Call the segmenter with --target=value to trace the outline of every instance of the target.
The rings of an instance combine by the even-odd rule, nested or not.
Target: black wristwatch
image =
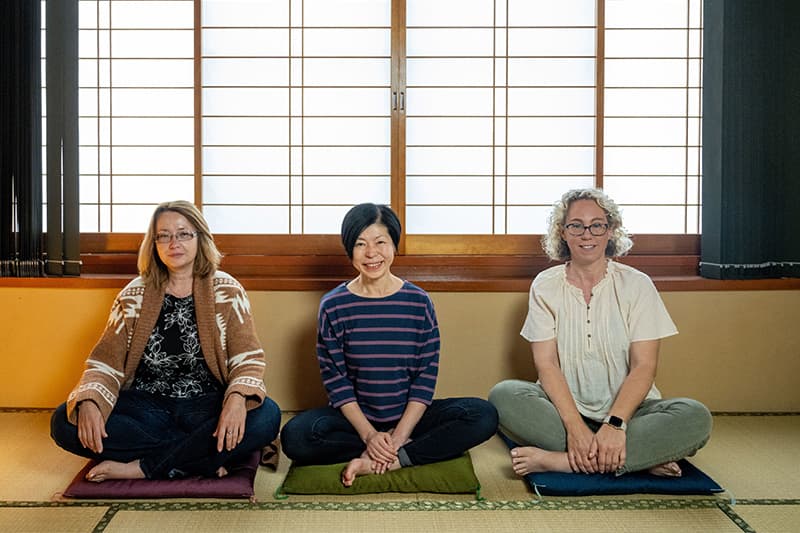
[[[616,416],[612,415],[609,415],[604,418],[603,423],[609,425],[614,428],[618,430],[624,431],[627,429],[627,425],[624,420]]]

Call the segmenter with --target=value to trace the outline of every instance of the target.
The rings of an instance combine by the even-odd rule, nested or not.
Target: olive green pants
[[[710,437],[712,418],[707,408],[700,402],[686,398],[644,400],[627,423],[626,448],[626,464],[617,470],[617,475],[642,470],[671,461],[675,461],[692,455],[706,444]],[[499,429],[518,445],[532,446],[551,451],[567,451],[567,433],[557,410],[539,384],[520,380],[506,380],[495,385],[490,392],[489,400],[497,409],[499,416]],[[601,424],[592,420],[584,419],[593,431],[597,431]]]

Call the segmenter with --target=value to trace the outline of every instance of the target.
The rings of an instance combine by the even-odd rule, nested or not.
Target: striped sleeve
[[[412,378],[409,393],[409,401],[417,401],[429,406],[432,401],[438,375],[440,344],[440,335],[434,308],[430,299],[425,294],[426,305],[424,309],[424,323],[419,332],[419,347],[415,371]]]
[[[356,400],[355,390],[347,374],[347,368],[343,346],[343,341],[334,328],[327,307],[328,299],[323,299],[320,305],[318,320],[318,333],[316,351],[322,381],[328,395],[330,406],[337,408]]]

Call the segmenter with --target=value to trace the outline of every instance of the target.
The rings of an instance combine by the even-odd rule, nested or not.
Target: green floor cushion
[[[480,485],[475,474],[470,455],[466,453],[458,458],[425,465],[406,467],[379,475],[375,474],[358,476],[351,487],[345,487],[341,481],[341,473],[347,463],[324,465],[291,466],[283,483],[276,492],[276,498],[280,498],[285,494],[356,494],[390,492],[408,493],[413,492],[448,493],[478,493]]]

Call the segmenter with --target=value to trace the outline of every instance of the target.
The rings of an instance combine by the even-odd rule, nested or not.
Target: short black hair
[[[341,228],[341,235],[342,243],[349,258],[353,259],[353,249],[358,238],[365,229],[374,224],[381,224],[386,227],[396,249],[398,248],[401,231],[401,224],[397,216],[392,209],[385,205],[378,205],[371,203],[362,203],[351,208],[344,217]]]

